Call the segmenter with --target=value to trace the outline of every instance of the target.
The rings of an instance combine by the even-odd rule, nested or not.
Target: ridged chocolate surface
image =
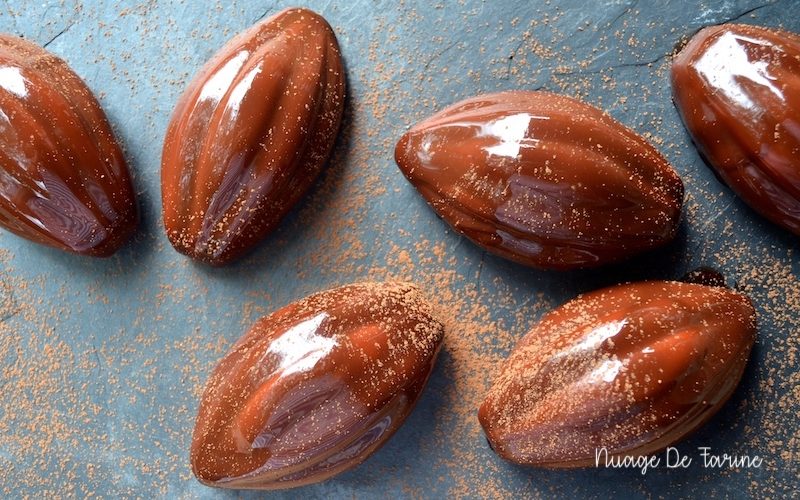
[[[695,35],[674,61],[672,67],[673,98],[686,126],[698,148],[719,175],[742,199],[763,216],[796,234],[800,234],[800,36],[786,31],[736,24],[705,28]]]
[[[668,242],[676,232],[683,200],[683,183],[667,161],[646,141],[598,109],[568,97],[545,92],[511,91],[468,98],[417,124],[399,140],[394,153],[398,166],[439,215],[459,232],[492,253],[534,267],[560,269],[591,267],[623,259]]]
[[[10,35],[0,35],[0,224],[11,232],[35,242],[77,254],[106,257],[114,253],[132,234],[137,224],[137,209],[131,181],[125,160],[105,115],[91,91],[64,61],[35,44]]]
[[[685,283],[656,281],[621,285],[582,295],[546,315],[518,344],[503,367],[479,412],[480,421],[494,450],[504,459],[527,465],[558,468],[595,465],[595,451],[605,447],[609,455],[647,455],[675,443],[709,419],[731,395],[741,377],[756,334],[756,314],[748,298],[725,288]]]
[[[443,326],[431,316],[429,305],[415,286],[405,283],[360,283],[318,293],[262,318],[229,351],[216,368],[205,389],[193,435],[191,458],[194,474],[207,485],[230,488],[275,489],[288,488],[321,481],[362,462],[394,433],[412,410],[430,374],[443,338]]]
[[[256,25],[229,41],[205,66],[189,85],[177,105],[168,128],[162,156],[162,195],[164,224],[170,241],[177,250],[199,260],[221,266],[245,253],[276,227],[280,220],[305,193],[319,174],[331,151],[343,113],[345,79],[336,37],[327,22],[317,14],[305,9],[287,9]]]

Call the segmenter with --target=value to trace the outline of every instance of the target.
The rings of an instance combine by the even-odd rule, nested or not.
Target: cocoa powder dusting
[[[193,480],[187,455],[199,398],[210,372],[229,347],[259,318],[314,292],[358,281],[412,280],[434,304],[435,316],[446,325],[441,357],[416,410],[383,449],[355,470],[320,486],[289,493],[308,496],[401,494],[415,498],[543,498],[621,493],[658,497],[706,487],[720,498],[731,492],[729,484],[746,484],[749,495],[780,497],[793,493],[800,452],[797,417],[800,412],[800,287],[796,240],[760,219],[714,178],[695,151],[669,100],[669,62],[677,45],[701,25],[723,22],[740,12],[703,6],[693,24],[673,26],[651,7],[618,5],[591,16],[582,5],[564,9],[558,1],[533,2],[510,12],[501,2],[422,7],[405,1],[379,8],[311,3],[335,29],[347,70],[347,101],[342,128],[332,160],[308,195],[272,236],[242,261],[221,270],[195,265],[173,251],[164,235],[158,199],[160,142],[175,99],[207,56],[262,15],[264,6],[222,1],[196,10],[179,0],[176,14],[166,3],[69,7],[62,19],[80,22],[47,47],[68,61],[96,93],[127,150],[141,201],[143,225],[134,242],[110,260],[88,262],[38,249],[3,232],[0,259],[0,457],[0,497],[57,497],[61,496],[196,497],[213,493]],[[758,313],[759,334],[741,385],[721,412],[680,448],[690,454],[696,446],[713,446],[717,452],[758,454],[766,459],[763,469],[652,471],[644,480],[638,471],[587,470],[564,473],[524,469],[505,463],[487,447],[476,413],[508,352],[545,312],[581,293],[615,283],[646,279],[676,279],[702,264],[722,270],[732,286],[750,297]],[[536,272],[487,255],[443,224],[402,176],[391,159],[395,142],[412,124],[454,102],[475,94],[516,88],[558,91],[598,106],[652,143],[679,172],[687,189],[683,224],[674,245],[624,264],[597,271],[562,273]],[[736,22],[775,21],[775,9],[768,6]],[[43,25],[48,40],[62,28],[60,19]],[[0,8],[12,21],[23,14],[20,8]],[[113,38],[120,47],[106,49]]]

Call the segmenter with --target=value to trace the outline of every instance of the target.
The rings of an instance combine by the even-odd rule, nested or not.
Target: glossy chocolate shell
[[[134,192],[125,159],[102,109],[90,90],[64,61],[33,43],[8,35],[0,35],[0,225],[26,239],[73,253],[101,257],[112,255],[134,232],[138,219]]]
[[[605,448],[609,456],[650,454],[675,443],[707,421],[731,395],[740,380],[756,335],[755,312],[748,298],[725,288],[686,283],[654,281],[616,286],[583,295],[548,313],[517,345],[504,366],[479,411],[479,419],[494,450],[503,458],[520,464],[553,468],[575,467],[595,465],[596,451]]]
[[[800,234],[800,36],[784,31],[744,25],[724,25],[702,29],[678,55],[672,64],[672,84],[674,101],[697,147],[723,181],[755,210],[768,219],[796,234]]]
[[[189,85],[177,105],[167,131],[162,158],[162,187],[163,219],[169,240],[177,250],[195,259],[221,266],[245,253],[272,231],[283,217],[307,191],[320,172],[332,149],[343,113],[345,80],[338,44],[331,28],[321,16],[306,9],[286,9],[230,40],[205,66]]]
[[[443,338],[443,326],[430,315],[430,308],[415,286],[404,283],[361,283],[322,292],[290,305],[262,319],[236,343],[216,367],[203,395],[192,441],[191,460],[195,475],[206,485],[229,488],[283,489],[321,481],[361,463],[393,434],[411,412],[431,372]]]
[[[596,108],[571,98],[546,92],[514,91],[483,95],[464,100],[417,124],[399,140],[394,154],[400,169],[442,218],[462,234],[490,252],[530,266],[552,269],[570,269],[596,266],[623,259],[663,244],[675,236],[684,195],[681,179],[662,156],[643,139]]]

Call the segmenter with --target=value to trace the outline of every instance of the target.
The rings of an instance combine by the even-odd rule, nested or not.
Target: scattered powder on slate
[[[305,227],[313,253],[297,257],[290,274],[300,281],[296,299],[318,290],[303,281],[328,282],[331,287],[353,281],[398,279],[415,281],[433,302],[446,327],[444,348],[430,385],[445,386],[429,432],[419,444],[419,453],[432,456],[430,467],[443,475],[430,485],[397,463],[378,476],[389,492],[396,487],[416,498],[444,488],[450,497],[549,496],[554,493],[550,484],[529,482],[521,492],[504,478],[515,470],[488,452],[475,413],[500,364],[515,343],[544,312],[557,305],[545,293],[518,289],[499,276],[487,283],[481,263],[469,262],[455,250],[470,243],[453,237],[445,225],[420,214],[426,210],[408,185],[384,178],[401,173],[385,166],[403,127],[477,91],[540,87],[578,97],[605,109],[655,144],[679,170],[687,187],[686,214],[690,242],[684,260],[724,268],[758,307],[760,324],[770,325],[769,334],[759,337],[756,349],[765,352],[763,362],[744,373],[750,382],[739,413],[756,416],[760,426],[744,428],[739,450],[757,450],[788,465],[800,462],[800,436],[784,429],[784,421],[800,413],[800,372],[797,367],[800,320],[800,284],[792,267],[797,258],[788,245],[743,244],[755,230],[730,226],[696,201],[705,199],[714,210],[747,210],[730,193],[692,173],[703,166],[685,155],[685,136],[664,129],[682,126],[646,104],[652,99],[666,99],[670,53],[659,53],[663,40],[633,36],[628,29],[641,12],[631,8],[613,24],[586,19],[575,32],[560,32],[556,26],[567,13],[548,0],[527,17],[488,21],[476,14],[476,8],[459,5],[456,16],[438,24],[435,36],[417,28],[423,15],[401,2],[402,27],[387,21],[376,11],[367,53],[348,47],[348,34],[367,27],[333,25],[350,65],[349,78],[365,91],[354,94],[350,86],[344,127],[334,158],[322,179],[303,202],[298,215],[266,244],[279,253],[294,232]],[[273,302],[269,283],[243,295],[241,310],[221,311],[209,293],[210,275],[198,272],[190,280],[142,290],[140,303],[122,305],[136,312],[134,324],[115,332],[92,325],[86,341],[75,345],[59,325],[64,318],[79,316],[84,308],[109,303],[101,286],[87,290],[77,299],[66,285],[59,290],[62,306],[45,308],[46,276],[26,281],[18,278],[13,256],[0,251],[0,410],[0,468],[0,496],[9,497],[19,488],[40,497],[89,496],[98,489],[126,497],[148,492],[166,495],[175,480],[193,481],[187,459],[195,408],[207,375],[235,337],[228,332],[203,337],[200,330],[216,332],[216,321],[200,322],[217,315],[241,321],[242,332],[257,318],[286,304]],[[153,3],[117,12],[141,19],[140,34],[119,34],[108,19],[86,43],[94,48],[92,37],[121,37],[131,48],[115,54],[138,65],[139,36],[149,36],[177,23],[173,16],[155,15]],[[767,460],[767,474],[745,470],[730,474],[752,476],[750,495],[780,496],[793,486],[782,483],[774,460]],[[129,86],[134,101],[141,85],[126,64],[109,62],[107,54],[97,53],[92,63],[110,69]],[[465,70],[472,53],[486,54],[491,44],[476,42],[487,36],[509,40],[488,65]],[[163,335],[168,308],[181,308],[198,323],[183,326],[177,338]],[[148,83],[161,95],[184,86],[191,74],[172,71]],[[185,57],[188,67],[201,66],[210,34],[197,29],[189,35],[202,51]],[[594,32],[594,46],[583,59],[572,49],[572,38],[582,32]],[[403,210],[376,221],[370,208],[397,196]],[[171,252],[158,225],[142,238],[159,252]],[[161,130],[170,110],[147,110],[144,114],[152,132]],[[416,235],[398,231],[395,219],[416,216]],[[165,278],[191,264],[177,257],[160,271]],[[148,410],[146,415],[118,415],[123,400]],[[453,97],[441,102],[429,95],[431,86],[453,89]],[[243,264],[259,269],[271,256],[258,251]],[[470,44],[440,34],[464,31],[472,35]],[[706,237],[733,241],[719,253]],[[75,10],[73,19],[103,16],[98,11]],[[88,391],[107,397],[107,404],[92,404]],[[81,461],[69,452],[79,449],[97,460]],[[176,49],[164,40],[163,57],[169,58]],[[155,165],[133,165],[155,177]],[[616,69],[608,65],[633,62],[642,65]],[[145,444],[113,436],[141,436]],[[445,17],[442,8],[424,15]],[[171,373],[162,360],[174,362]],[[663,136],[682,138],[674,144]],[[717,420],[711,425],[737,425]],[[208,15],[222,11],[219,3]]]

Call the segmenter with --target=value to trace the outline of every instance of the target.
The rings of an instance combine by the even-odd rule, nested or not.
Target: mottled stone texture
[[[219,270],[196,264],[175,252],[166,239],[160,217],[159,168],[163,136],[175,101],[196,71],[225,41],[260,18],[292,4],[282,1],[0,1],[0,30],[36,41],[66,60],[97,95],[126,151],[143,216],[135,239],[109,260],[85,259],[34,245],[3,231],[0,239],[0,497],[98,494],[113,497],[217,498],[235,495],[201,486],[192,476],[187,453],[202,384],[222,354],[256,319],[312,292],[355,281],[395,278],[413,280],[438,303],[447,331],[439,362],[416,410],[386,446],[359,467],[326,483],[284,493],[285,498],[424,497],[504,495],[508,497],[785,496],[796,488],[800,444],[797,439],[800,399],[797,363],[800,299],[797,239],[758,216],[716,179],[691,143],[670,100],[669,63],[677,47],[703,26],[733,20],[800,31],[800,2],[619,0],[482,1],[308,1],[303,3],[326,17],[338,35],[349,81],[343,127],[330,164],[305,198],[272,235],[242,260]],[[585,291],[623,281],[679,277],[702,264],[717,268],[753,299],[761,328],[741,385],[718,414],[678,449],[696,459],[687,470],[621,470],[540,471],[510,466],[492,453],[480,432],[476,411],[501,359],[545,311]],[[575,96],[603,109],[650,141],[681,173],[687,192],[685,219],[674,244],[627,263],[599,270],[563,273],[534,271],[486,254],[456,234],[434,214],[393,163],[393,146],[410,124],[474,93],[539,88]],[[697,446],[711,446],[715,452],[757,454],[766,458],[763,468],[728,472],[702,468]]]

